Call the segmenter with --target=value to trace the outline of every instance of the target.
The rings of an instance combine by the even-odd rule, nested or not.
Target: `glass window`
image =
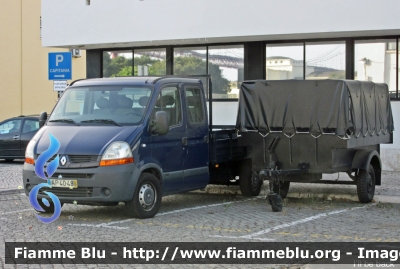
[[[399,71],[396,71],[396,40],[365,40],[355,41],[355,57],[354,61],[355,75],[355,80],[370,81],[381,83],[385,83],[389,86],[390,95],[392,98],[396,96],[396,73]]]
[[[9,120],[11,121],[7,121],[0,125],[0,134],[15,133],[19,133],[19,132],[21,125],[21,120]]]
[[[128,76],[132,76],[132,51],[126,51],[120,50],[122,51],[103,51],[103,77],[111,77]]]
[[[108,86],[72,87],[64,93],[50,117],[49,124],[66,124],[89,125],[135,125],[140,123],[142,119],[151,95],[152,87],[133,86],[123,86],[112,85]]]
[[[345,67],[346,63],[345,54],[345,43],[340,41],[341,42],[317,43],[306,43],[306,68],[305,73],[306,79],[345,79]]]
[[[39,122],[38,120],[34,120],[28,119],[26,120],[25,120],[22,132],[23,134],[36,131],[39,129]]]
[[[174,52],[173,73],[175,75],[203,75],[207,74],[206,65],[207,51],[206,47],[189,47],[185,48],[174,48]]]
[[[174,52],[173,75],[206,75],[207,73],[206,63],[207,55],[207,47],[184,47],[182,48],[174,48]],[[206,94],[208,94],[208,80],[205,78],[199,78],[202,80],[204,89]]]
[[[399,55],[398,60],[399,58],[398,67],[397,74],[398,78],[398,82],[399,84],[397,90],[398,88],[397,95],[395,96],[393,96],[393,93],[391,97],[396,98],[400,98],[400,95],[398,91],[399,91],[400,87],[400,38],[399,41],[397,45],[398,45],[397,50],[398,48]],[[394,91],[394,89],[391,90]]]
[[[178,88],[176,87],[167,87],[162,89],[155,104],[155,107],[153,111],[153,119],[156,112],[159,111],[165,111],[167,115],[168,125],[169,123],[170,128],[177,125],[180,125],[182,121],[181,104],[181,100]]]
[[[244,49],[243,45],[233,45],[229,46],[210,46],[208,52],[208,73],[212,76],[213,90],[213,94],[212,98],[217,99],[238,98],[239,90],[238,91],[239,85],[243,80],[244,60]]]
[[[304,63],[303,48],[303,44],[273,44],[266,46],[266,79],[269,80],[301,79],[303,79],[303,69]]]
[[[201,92],[199,88],[190,87],[186,87],[185,89],[186,97],[186,103],[188,118],[189,123],[203,123],[204,121],[204,116],[202,100],[202,96]]]
[[[160,49],[134,49],[134,76],[162,76],[166,75],[166,51],[165,47]]]

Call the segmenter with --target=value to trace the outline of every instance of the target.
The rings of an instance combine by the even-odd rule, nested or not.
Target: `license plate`
[[[50,185],[53,187],[72,188],[70,189],[79,187],[78,186],[77,180],[73,180],[55,179],[50,179]]]

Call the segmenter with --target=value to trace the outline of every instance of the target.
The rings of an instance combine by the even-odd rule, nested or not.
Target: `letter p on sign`
[[[59,54],[57,54],[56,57],[56,65],[57,67],[59,63],[63,62],[64,58],[63,55]]]

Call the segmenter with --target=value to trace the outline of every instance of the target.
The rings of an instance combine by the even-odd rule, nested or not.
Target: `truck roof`
[[[121,77],[105,78],[83,79],[74,81],[68,86],[89,86],[112,85],[127,85],[131,84],[140,85],[151,85],[156,83],[162,80],[168,80],[168,82],[186,82],[197,83],[201,80],[198,78],[190,78],[183,76],[151,76],[145,77],[142,76],[138,77]]]

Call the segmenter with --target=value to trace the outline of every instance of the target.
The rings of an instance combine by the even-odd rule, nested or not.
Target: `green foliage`
[[[153,76],[161,76],[166,74],[166,60],[161,60],[152,59],[148,56],[144,55],[140,57],[135,57],[134,62],[135,66],[132,75],[132,59],[125,58],[124,56],[118,56],[112,59],[108,53],[103,53],[103,77],[128,76],[138,76],[138,65],[148,65],[148,75]],[[206,62],[200,59],[193,57],[176,57],[174,60],[174,75],[202,75],[206,73]],[[218,66],[210,63],[209,66],[209,74],[211,74],[213,85],[213,89],[214,93],[228,93],[230,89],[230,82],[222,76],[222,72]]]

